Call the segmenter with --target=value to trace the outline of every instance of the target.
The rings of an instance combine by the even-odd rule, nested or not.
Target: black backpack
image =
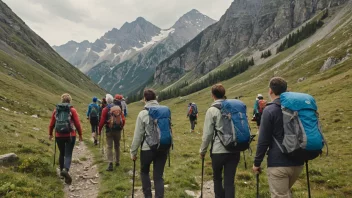
[[[55,128],[56,132],[66,134],[72,132],[73,128],[71,122],[71,115],[72,117],[71,110],[70,110],[72,106],[70,104],[66,103],[61,103],[63,104],[59,104],[56,106],[56,110],[55,119],[56,117]]]

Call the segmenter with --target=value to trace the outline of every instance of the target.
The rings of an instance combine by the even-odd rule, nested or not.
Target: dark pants
[[[195,117],[191,115],[189,118],[191,126],[191,130],[194,130],[195,128],[197,117]]]
[[[97,133],[98,132],[98,128],[99,122],[98,118],[90,118],[90,122],[92,131],[92,133]]]
[[[141,151],[141,176],[143,191],[145,198],[152,198],[151,186],[150,175],[149,177],[150,167],[151,163],[153,163],[153,177],[155,189],[155,198],[163,198],[164,196],[164,182],[163,177],[164,169],[167,159],[167,151]]]
[[[257,113],[255,114],[257,126],[259,127],[260,125],[262,114],[263,113]]]
[[[240,157],[240,153],[226,153],[222,154],[213,154],[211,158],[212,158],[213,177],[215,198],[233,198],[235,197],[235,193],[234,180],[238,163],[239,163]],[[222,173],[224,169],[224,185],[223,187]]]
[[[72,159],[72,155],[76,139],[76,138],[74,135],[73,137],[63,138],[59,138],[61,137],[56,138],[57,145],[60,153],[59,156],[59,160],[60,168],[61,172],[63,168],[66,168],[68,172],[69,171]]]

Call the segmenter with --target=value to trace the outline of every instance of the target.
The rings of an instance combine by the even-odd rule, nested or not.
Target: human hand
[[[254,165],[253,164],[253,168],[252,168],[254,173],[256,174],[260,174],[261,172],[261,167],[257,167]]]
[[[137,157],[136,155],[132,156],[131,155],[131,159],[134,161],[136,161]]]
[[[79,141],[82,142],[83,140],[82,135],[79,135]]]
[[[200,158],[203,159],[205,158],[205,154],[200,154]]]
[[[49,135],[49,140],[52,141],[53,139],[53,135]]]

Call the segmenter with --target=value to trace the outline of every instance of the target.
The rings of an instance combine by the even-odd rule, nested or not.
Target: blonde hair
[[[70,103],[72,100],[71,96],[69,95],[71,94],[65,93],[61,96],[61,99],[62,103]]]

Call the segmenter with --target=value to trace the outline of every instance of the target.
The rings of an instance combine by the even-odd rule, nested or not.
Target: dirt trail
[[[65,198],[95,198],[98,196],[99,182],[99,177],[97,165],[93,165],[93,160],[94,162],[93,156],[90,152],[86,145],[82,142],[77,142],[73,152],[72,164],[71,165],[70,174],[73,180],[70,186],[65,184],[64,190],[65,194]]]

